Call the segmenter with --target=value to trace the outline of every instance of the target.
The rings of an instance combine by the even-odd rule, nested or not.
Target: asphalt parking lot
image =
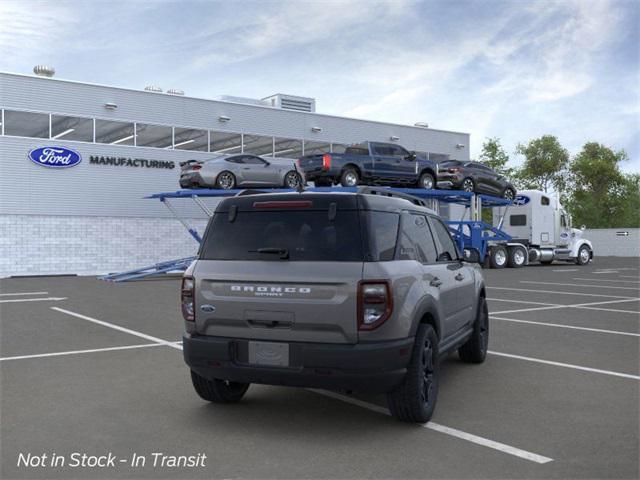
[[[598,258],[586,267],[565,264],[485,271],[491,316],[490,354],[484,365],[463,365],[454,354],[444,362],[439,402],[432,422],[424,426],[402,424],[389,417],[382,396],[348,396],[307,390],[253,385],[242,403],[230,406],[209,405],[194,394],[181,354],[182,319],[179,310],[179,281],[174,278],[115,284],[84,277],[17,278],[0,280],[1,478],[529,478],[639,478],[640,321],[640,263],[638,258]],[[113,467],[71,467],[69,459],[73,452],[117,456]],[[205,454],[204,466],[153,465],[154,453],[172,456]],[[21,454],[35,464],[46,453],[45,466],[17,465]],[[57,455],[67,460],[64,466],[49,465]],[[133,454],[146,459],[144,467],[131,460]]]

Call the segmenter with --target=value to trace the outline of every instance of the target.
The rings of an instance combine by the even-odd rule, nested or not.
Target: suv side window
[[[436,261],[436,249],[428,224],[427,219],[424,215],[411,213],[403,214],[402,221],[402,226],[399,241],[399,245],[398,260],[415,260],[421,263],[431,263]]]
[[[394,259],[398,234],[399,217],[398,213],[374,211],[364,211],[361,217],[364,224],[369,226],[366,230],[371,233],[368,235],[370,260],[375,262],[384,261],[390,261]]]
[[[430,221],[433,233],[437,243],[438,251],[438,257],[437,261],[445,262],[459,259],[457,249],[446,226],[442,222],[441,220],[431,217]]]

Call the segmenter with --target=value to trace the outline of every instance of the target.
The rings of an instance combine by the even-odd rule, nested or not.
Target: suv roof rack
[[[427,203],[424,199],[408,194],[392,190],[388,188],[382,187],[363,186],[357,188],[357,193],[390,197],[399,198],[406,200],[416,205],[425,207],[429,208]]]

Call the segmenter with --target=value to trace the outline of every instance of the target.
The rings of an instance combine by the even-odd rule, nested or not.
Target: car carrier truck
[[[486,260],[492,268],[521,267],[530,263],[550,264],[554,261],[572,262],[581,265],[588,264],[593,258],[593,248],[591,242],[583,237],[585,227],[573,228],[571,217],[562,206],[557,198],[536,190],[519,191],[511,206],[493,208],[493,226],[512,238],[508,241],[491,243]]]

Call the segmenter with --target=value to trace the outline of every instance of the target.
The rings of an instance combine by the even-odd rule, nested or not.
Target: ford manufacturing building
[[[208,159],[218,153],[251,153],[271,157],[298,158],[304,154],[343,151],[346,145],[367,140],[398,143],[408,149],[426,153],[433,159],[469,159],[469,134],[316,114],[314,99],[279,94],[260,100],[226,97],[215,100],[188,97],[175,89],[163,94],[157,87],[135,90],[55,79],[50,77],[0,73],[1,138],[0,145],[0,276],[67,274],[98,274],[125,270],[194,254],[198,246],[183,227],[159,201],[143,198],[153,193],[178,190],[180,161]],[[38,149],[39,156],[55,155],[55,150],[66,149],[77,153],[68,168],[47,168],[31,160],[29,154]],[[204,214],[189,201],[174,204],[199,229],[207,222]],[[52,71],[42,68],[33,70],[51,76]]]

